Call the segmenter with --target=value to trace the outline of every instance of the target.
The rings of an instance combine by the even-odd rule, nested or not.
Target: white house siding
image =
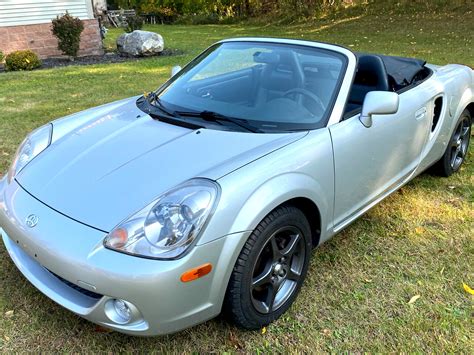
[[[94,18],[93,13],[91,0],[5,0],[0,0],[0,27],[48,23],[58,15],[62,15],[67,11],[73,16],[78,17],[83,20]]]

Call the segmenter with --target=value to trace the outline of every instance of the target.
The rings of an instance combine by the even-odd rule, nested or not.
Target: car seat
[[[361,55],[358,60],[358,66],[354,81],[349,95],[349,99],[346,108],[346,113],[354,111],[361,108],[366,94],[371,91],[389,91],[390,89],[387,73],[383,62],[381,58],[375,55]]]

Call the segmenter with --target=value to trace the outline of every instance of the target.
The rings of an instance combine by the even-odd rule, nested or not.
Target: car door
[[[433,93],[425,90],[423,84],[399,95],[399,109],[395,114],[381,115],[373,115],[373,123],[371,127],[366,127],[359,121],[359,115],[354,116],[329,127],[332,139],[335,169],[335,189],[334,230],[338,231],[374,204],[381,198],[407,180],[414,172],[420,161],[420,156],[429,134],[431,121],[428,113],[431,98]]]

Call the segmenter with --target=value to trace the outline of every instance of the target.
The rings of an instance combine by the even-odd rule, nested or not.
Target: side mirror
[[[180,70],[181,72],[182,67],[180,66],[173,66],[171,70],[171,77],[175,76]]]
[[[362,112],[360,118],[361,123],[366,127],[372,127],[372,115],[377,114],[393,114],[397,112],[399,107],[399,96],[397,93],[385,91],[373,91],[368,93],[365,97],[362,108]]]

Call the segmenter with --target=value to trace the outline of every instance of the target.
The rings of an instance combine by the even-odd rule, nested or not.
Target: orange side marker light
[[[110,245],[116,248],[120,248],[127,244],[128,238],[128,231],[122,228],[120,228],[113,231],[109,238]]]
[[[207,263],[202,265],[184,272],[181,276],[180,280],[183,282],[189,282],[195,280],[204,276],[210,273],[212,269],[212,265],[209,263]]]

